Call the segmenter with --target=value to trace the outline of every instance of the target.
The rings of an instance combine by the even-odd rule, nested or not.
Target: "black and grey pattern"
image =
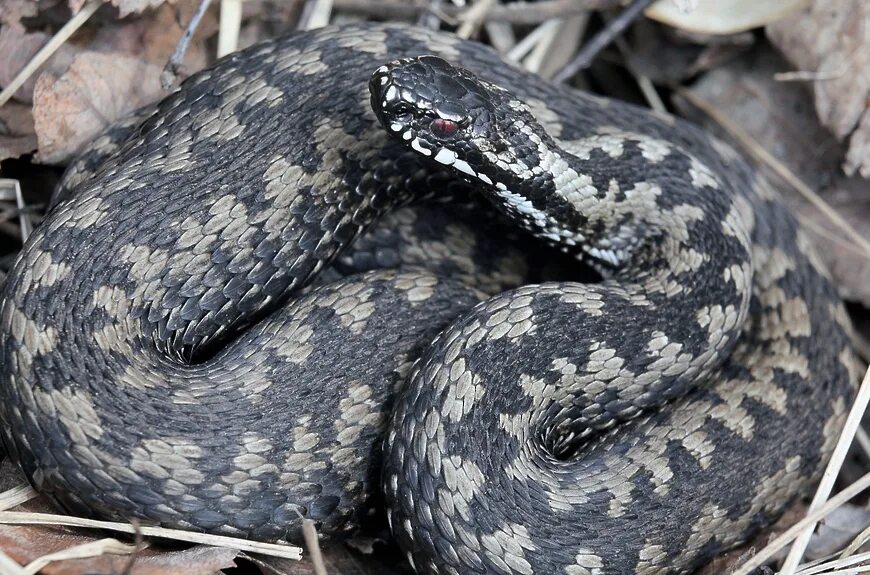
[[[69,510],[264,539],[298,539],[301,517],[311,517],[329,538],[352,532],[377,491],[381,443],[390,415],[382,478],[394,534],[419,572],[433,573],[683,573],[752,535],[814,480],[834,443],[855,381],[844,310],[810,247],[771,189],[728,147],[679,121],[549,84],[501,62],[492,51],[451,36],[399,25],[355,24],[289,36],[236,53],[186,81],[139,125],[106,137],[121,147],[101,163],[85,158],[67,180],[79,182],[26,244],[4,290],[0,311],[0,416],[3,444],[38,489]],[[523,285],[538,266],[485,210],[467,211],[454,224],[442,208],[400,206],[434,196],[471,200],[474,193],[487,199],[532,235],[597,268],[603,282]],[[433,53],[472,72],[431,57],[394,61]]]

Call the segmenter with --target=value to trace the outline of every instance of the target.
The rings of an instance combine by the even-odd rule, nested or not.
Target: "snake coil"
[[[300,539],[301,517],[314,519],[324,537],[341,537],[356,529],[382,486],[394,535],[418,571],[430,573],[684,573],[746,539],[771,520],[817,476],[836,438],[855,381],[845,314],[830,281],[774,191],[729,147],[684,122],[555,86],[510,66],[481,45],[409,26],[367,23],[301,33],[250,47],[191,77],[143,119],[109,133],[68,172],[69,197],[61,200],[23,248],[5,287],[0,310],[0,427],[3,445],[38,490],[70,512],[150,522],[259,539]],[[494,205],[513,225],[601,273],[600,283],[550,282],[522,285],[529,264],[486,208],[453,222],[431,205],[401,208],[417,199],[444,196]]]

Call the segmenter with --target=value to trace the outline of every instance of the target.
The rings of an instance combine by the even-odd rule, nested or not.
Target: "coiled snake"
[[[853,383],[846,317],[830,282],[774,191],[727,146],[677,120],[555,86],[508,65],[481,45],[407,26],[368,23],[302,33],[253,46],[186,80],[95,171],[55,208],[26,244],[5,287],[0,316],[0,412],[4,447],[40,491],[71,512],[125,518],[261,539],[298,539],[301,516],[314,519],[325,538],[351,533],[382,485],[393,533],[418,571],[434,573],[673,573],[689,571],[770,521],[817,476],[839,430]],[[438,219],[441,208],[397,208],[433,194],[466,201],[482,195],[520,228],[597,269],[602,281],[522,284],[523,261],[486,208],[466,215],[466,225]],[[308,286],[342,252],[329,272],[336,282]],[[355,235],[380,219],[381,224],[348,249]]]

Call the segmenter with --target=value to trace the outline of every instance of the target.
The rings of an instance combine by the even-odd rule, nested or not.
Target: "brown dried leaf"
[[[692,87],[692,91],[750,134],[759,145],[770,153],[833,206],[861,235],[870,236],[870,200],[866,193],[866,183],[859,180],[843,180],[838,167],[843,158],[843,150],[830,133],[818,124],[809,95],[796,84],[777,82],[772,77],[786,65],[771,50],[755,56],[747,56],[706,74]],[[870,258],[839,228],[789,186],[779,185],[789,206],[805,221],[813,242],[832,274],[843,297],[870,305]],[[678,100],[676,104],[684,114],[710,126],[715,132],[719,128],[709,119]],[[779,183],[772,175],[772,181]]]
[[[111,0],[111,3],[119,9],[119,16],[122,18],[130,14],[143,12],[144,10],[158,6],[164,3],[167,0]],[[78,12],[88,0],[69,0],[70,9],[74,12]]]
[[[0,52],[3,56],[0,60],[0,86],[6,86],[32,58],[49,39],[47,35],[40,33],[28,33],[22,28],[18,26],[3,26],[0,30]],[[67,69],[72,60],[79,50],[68,44],[63,44],[50,59],[41,66],[40,71],[46,71],[60,74]],[[39,71],[27,80],[24,84],[15,94],[14,99],[24,102],[32,101],[34,87]]]
[[[15,158],[35,150],[37,145],[32,114],[29,106],[12,102],[0,107],[0,161],[9,158]]]
[[[34,117],[39,146],[37,161],[51,164],[65,162],[83,145],[90,141],[110,124],[135,109],[156,100],[163,95],[159,83],[160,67],[132,57],[87,52],[76,57],[68,70],[60,78],[48,73],[40,75],[34,93]]]
[[[826,0],[814,0],[811,7],[797,15],[767,27],[767,36],[773,42],[799,70],[814,72],[812,84],[817,112],[821,122],[841,140],[851,137],[856,150],[850,150],[844,168],[848,175],[858,171],[865,177],[870,178],[870,154],[865,151],[870,140],[870,108],[867,104],[870,93],[870,34],[867,29],[870,18],[870,2],[830,2]]]
[[[841,230],[819,211],[807,203],[802,203],[795,209],[809,233],[811,241],[816,246],[832,275],[836,279],[840,295],[847,300],[859,301],[870,308],[870,261],[865,253],[849,238],[844,236]],[[870,198],[866,181],[856,176],[851,178],[841,178],[834,182],[825,192],[825,199],[864,238],[870,237]]]
[[[17,25],[22,18],[32,17],[37,14],[37,3],[32,0],[2,0],[0,3],[0,23],[7,25]]]
[[[221,569],[235,567],[234,559],[238,554],[237,550],[205,546],[196,546],[185,550],[162,550],[150,548],[138,552],[129,570],[129,575],[208,575]],[[83,531],[52,527],[0,525],[0,549],[19,563],[26,564],[45,555],[96,541],[99,538]],[[129,556],[115,555],[102,555],[94,557],[62,560],[50,563],[40,571],[45,575],[113,575],[124,572],[130,562]]]
[[[137,57],[159,66],[164,66],[173,52],[184,30],[184,25],[189,22],[199,3],[198,0],[179,0],[171,4],[164,4],[144,17],[107,25],[100,28],[94,40],[88,47],[92,50],[115,53],[120,52]],[[218,23],[216,12],[209,10],[200,22],[185,53],[184,63],[189,73],[203,68],[208,62],[209,52],[204,42],[217,31]]]

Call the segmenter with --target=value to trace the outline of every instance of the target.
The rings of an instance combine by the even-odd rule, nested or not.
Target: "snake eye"
[[[450,137],[457,131],[459,126],[457,122],[445,119],[437,118],[432,121],[430,125],[430,130],[434,136],[440,139],[444,139]]]

